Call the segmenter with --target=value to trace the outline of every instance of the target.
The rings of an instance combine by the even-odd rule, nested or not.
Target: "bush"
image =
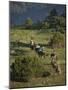
[[[50,38],[50,40],[49,45],[53,47],[58,47],[56,48],[60,47],[64,47],[65,45],[65,39],[64,34],[60,33],[61,32],[57,32],[53,34],[52,38]]]
[[[23,57],[21,58],[22,57],[17,58],[13,64],[11,66],[11,80],[20,81],[24,81],[25,82],[30,80],[32,76],[35,77],[41,77],[46,76],[46,72],[45,69],[44,64],[40,58],[36,56],[30,56],[32,57],[28,56]]]
[[[39,57],[33,57],[32,64],[31,63],[32,70],[32,74],[36,77],[41,77],[43,73],[43,71],[45,71],[43,62],[42,61]]]
[[[28,81],[31,75],[31,69],[29,59],[28,61],[25,57],[21,59],[19,58],[18,58],[14,61],[16,62],[12,64],[11,69],[11,78],[12,80],[21,81]]]

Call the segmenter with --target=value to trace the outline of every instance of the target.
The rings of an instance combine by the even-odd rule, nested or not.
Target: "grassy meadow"
[[[39,30],[25,30],[27,29],[22,30],[14,29],[16,30],[12,29],[10,31],[10,65],[11,67],[12,63],[14,63],[17,57],[21,58],[26,57],[27,57],[27,56],[32,58],[36,57],[40,60],[38,62],[43,66],[46,72],[49,72],[49,75],[44,77],[38,77],[32,76],[28,82],[22,82],[12,81],[11,79],[10,84],[10,88],[17,88],[26,87],[30,87],[45,86],[54,86],[61,85],[65,85],[66,81],[65,80],[65,72],[66,74],[65,67],[66,63],[65,62],[65,48],[58,48],[54,49],[56,50],[56,52],[58,59],[57,61],[61,68],[62,73],[59,75],[54,73],[53,70],[52,66],[51,65],[51,60],[50,55],[52,51],[52,48],[48,46],[48,43],[50,39],[53,35],[53,32],[46,32],[44,29],[43,31]],[[34,41],[38,44],[41,44],[39,45],[44,46],[44,49],[45,53],[49,53],[47,54],[49,55],[44,58],[39,57],[35,51],[30,49],[29,45],[31,37],[32,36],[34,37]],[[40,67],[39,68],[40,70]]]

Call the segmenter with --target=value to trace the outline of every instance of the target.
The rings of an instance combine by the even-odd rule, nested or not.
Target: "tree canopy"
[[[25,21],[25,27],[27,28],[31,28],[33,23],[33,22],[31,18],[27,18]]]

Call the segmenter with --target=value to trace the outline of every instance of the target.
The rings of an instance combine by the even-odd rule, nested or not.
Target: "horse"
[[[45,55],[46,55],[44,51],[43,52],[43,47],[40,47],[38,44],[35,48],[35,50],[38,55],[38,56],[43,58],[44,57],[45,59]]]
[[[61,69],[56,60],[57,60],[57,58],[56,54],[52,53],[51,56],[51,64],[55,71],[56,72],[59,74],[61,74]]]
[[[40,58],[41,56],[43,58],[44,57],[45,59],[45,52],[39,51],[41,52],[37,52]]]
[[[33,51],[35,49],[36,45],[34,41],[30,41],[30,47]]]

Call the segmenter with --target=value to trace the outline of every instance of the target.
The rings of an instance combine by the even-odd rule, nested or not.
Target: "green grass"
[[[31,37],[32,36],[33,36],[35,41],[37,42],[35,43],[39,42],[38,43],[40,42],[41,44],[43,39],[43,43],[47,43],[49,39],[52,35],[51,33],[45,33],[47,34],[43,33],[39,32],[41,31],[35,30],[36,31],[32,30],[11,30],[10,34],[10,38],[12,42],[13,41],[19,40],[23,42],[29,42]],[[41,36],[41,37],[40,38],[40,36]]]
[[[11,50],[9,51],[16,50],[15,53],[17,54],[13,55],[10,55],[10,65],[14,62],[17,57],[29,56],[33,58],[34,57],[36,56],[37,57],[40,59],[47,71],[51,73],[52,71],[51,72],[52,67],[50,62],[51,62],[50,54],[52,51],[52,49],[48,47],[47,46],[47,45],[49,41],[50,37],[52,37],[53,33],[51,32],[49,33],[48,31],[48,33],[43,31],[43,32],[37,30],[33,31],[35,30],[16,30],[12,29],[11,31],[10,29],[10,46]],[[57,62],[61,65],[62,73],[61,75],[51,75],[47,77],[43,78],[42,77],[38,78],[39,77],[35,78],[37,77],[32,77],[30,81],[26,83],[22,82],[17,82],[13,81],[15,82],[11,81],[10,83],[10,87],[12,88],[27,87],[43,86],[47,86],[60,85],[65,85],[65,48],[56,48],[56,53],[58,58]],[[49,54],[49,55],[44,58],[43,59],[38,56],[35,51],[33,51],[27,46],[26,45],[30,43],[31,36],[33,36],[36,43],[39,43],[44,45],[45,46],[44,50],[45,48],[45,52]],[[11,42],[15,42],[13,43],[20,42],[25,44],[23,44],[18,46],[14,45],[13,47]]]

